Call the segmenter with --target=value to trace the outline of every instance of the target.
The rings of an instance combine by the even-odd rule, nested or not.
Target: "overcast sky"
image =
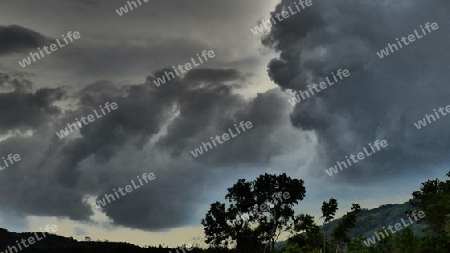
[[[370,209],[381,204],[406,202],[423,181],[444,175],[448,169],[450,145],[449,118],[444,117],[420,130],[412,125],[435,109],[449,105],[449,21],[450,2],[446,0],[420,1],[387,1],[313,0],[313,5],[274,26],[263,35],[255,35],[250,31],[260,20],[294,5],[293,0],[271,1],[249,0],[152,0],[120,17],[115,10],[127,3],[121,0],[28,0],[16,1],[0,0],[0,155],[20,154],[21,160],[0,172],[0,226],[13,231],[37,230],[47,224],[57,224],[61,235],[82,239],[86,236],[113,241],[125,241],[141,245],[178,245],[192,242],[204,235],[200,222],[212,202],[223,201],[227,189],[240,178],[252,180],[262,173],[284,173],[306,181],[307,196],[296,210],[319,216],[321,203],[333,196],[341,203],[340,214],[348,210],[353,202]],[[349,69],[351,76],[292,107],[288,102],[291,90],[305,90],[308,85],[320,82],[338,69]],[[251,121],[254,128],[196,158],[189,152],[240,121]],[[377,139],[388,141],[387,148],[331,177],[324,171],[349,154],[355,154]],[[156,179],[98,211],[91,203],[146,172],[155,174]],[[215,58],[157,88],[152,81],[174,66],[186,63],[204,50],[214,50]],[[62,139],[55,134],[78,117],[87,115],[107,102],[116,102],[119,108]],[[428,22],[438,22],[438,29],[383,59],[375,54],[397,38],[410,35]],[[70,31],[80,33],[80,38],[24,68],[17,62]]]

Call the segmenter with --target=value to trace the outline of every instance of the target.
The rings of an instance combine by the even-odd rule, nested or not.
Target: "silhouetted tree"
[[[412,194],[414,198],[412,204],[418,207],[425,212],[426,217],[424,219],[434,233],[441,235],[447,234],[450,238],[450,234],[446,233],[446,227],[450,222],[449,216],[450,214],[450,180],[442,181],[438,179],[433,180],[429,180],[423,183],[422,184],[420,190],[416,191]],[[450,177],[450,172],[445,176]]]
[[[351,237],[348,235],[349,229],[355,227],[356,223],[356,216],[355,214],[361,210],[359,204],[352,204],[351,211],[344,215],[341,219],[339,223],[336,228],[332,231],[333,243],[336,247],[336,252],[342,252],[343,248],[347,244],[351,241]]]
[[[298,245],[302,252],[308,251],[308,252],[320,249],[322,245],[324,239],[319,226],[314,222],[314,217],[310,215],[306,214],[302,214],[297,217],[298,221],[294,227],[294,231],[301,232],[293,236],[288,239],[288,245]],[[291,248],[291,252],[295,250],[295,248]]]
[[[332,198],[328,201],[328,203],[324,201],[321,208],[322,212],[322,217],[324,220],[323,225],[332,220],[333,220],[337,210],[338,210],[338,203],[336,199]],[[323,248],[323,252],[325,252],[326,246],[326,235],[324,235]]]
[[[202,222],[206,237],[205,242],[215,247],[224,247],[235,245],[238,252],[255,252],[262,253],[265,249],[264,244],[271,246],[272,252],[275,243],[282,232],[292,230],[295,223],[295,219],[293,206],[304,198],[306,192],[303,180],[292,179],[285,174],[279,175],[264,174],[258,177],[256,180],[248,182],[244,179],[237,180],[237,183],[228,189],[228,193],[225,197],[230,203],[227,208],[224,203],[217,202],[213,203]],[[241,218],[244,214],[245,219]],[[283,196],[289,196],[287,199]]]

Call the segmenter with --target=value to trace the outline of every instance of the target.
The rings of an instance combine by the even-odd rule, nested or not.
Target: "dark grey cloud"
[[[145,172],[155,172],[156,180],[103,208],[103,212],[117,225],[157,231],[194,223],[198,225],[198,217],[191,214],[207,207],[203,204],[205,189],[222,180],[210,168],[221,167],[225,170],[236,165],[253,167],[266,164],[274,156],[282,154],[286,146],[283,141],[272,137],[280,127],[286,125],[288,114],[286,99],[280,92],[272,91],[259,95],[254,99],[246,99],[234,92],[249,76],[234,69],[196,69],[157,88],[152,81],[167,70],[160,70],[149,76],[142,84],[128,85],[117,85],[108,81],[96,82],[75,93],[68,94],[64,97],[63,89],[42,89],[30,94],[22,95],[21,101],[30,101],[30,106],[40,112],[25,119],[35,121],[33,136],[15,136],[3,141],[2,152],[19,152],[28,161],[17,165],[21,169],[5,172],[5,187],[13,187],[15,194],[1,197],[8,204],[8,210],[16,210],[19,215],[65,216],[74,220],[89,221],[92,214],[91,207],[85,202],[86,196],[101,196],[112,193],[112,189],[125,186]],[[202,156],[195,158],[189,152],[211,137],[223,133],[241,121],[252,121],[253,128]],[[81,129],[78,138],[74,132],[62,140],[54,134],[81,116],[86,116],[105,102],[116,102],[119,108]],[[53,103],[61,99],[77,101],[75,108],[64,110]],[[21,202],[11,199],[27,192],[27,197]],[[12,178],[21,183],[14,187],[6,182]],[[28,113],[23,102],[20,113]],[[15,90],[4,96],[18,96]],[[41,185],[40,189],[29,193],[36,185]],[[21,126],[17,123],[9,127],[17,129]],[[2,120],[2,128],[9,124]],[[0,97],[5,103],[11,101]],[[26,174],[26,178],[21,178],[22,173]],[[24,83],[32,83],[24,79]],[[36,148],[42,151],[36,153]]]
[[[10,25],[8,26],[0,26],[0,56],[3,55],[17,53],[22,53],[27,52],[31,50],[36,50],[40,47],[44,45],[49,43],[50,39],[42,34],[18,25]]]
[[[11,92],[0,93],[0,121],[3,121],[0,125],[0,130],[7,132],[11,130],[33,130],[38,127],[47,123],[51,120],[52,116],[61,113],[58,107],[53,104],[56,102],[62,100],[65,92],[60,88],[55,89],[47,88],[38,89],[35,92],[31,91],[32,86],[31,82],[19,74],[0,73],[0,87]]]
[[[236,0],[214,3],[204,0],[198,0],[188,3],[178,0],[168,2],[163,0],[150,1],[121,17],[114,11],[120,7],[126,5],[127,1],[119,0],[103,1],[73,0],[67,1],[49,0],[43,3],[27,0],[20,2],[10,2],[0,11],[4,24],[18,24],[36,31],[42,31],[48,36],[59,39],[69,31],[80,31],[81,38],[36,63],[27,67],[26,71],[45,73],[45,83],[65,82],[71,80],[70,84],[78,86],[80,80],[85,85],[105,78],[137,83],[141,77],[159,69],[185,63],[204,50],[214,50],[216,54],[215,58],[202,65],[203,68],[238,68],[244,72],[248,72],[260,65],[258,38],[249,31],[256,24],[256,20],[265,14],[271,3],[254,0],[244,2]],[[16,69],[21,68],[17,63],[24,55],[8,58],[5,63],[9,68]],[[57,22],[62,25],[48,25]],[[104,27],[113,27],[116,29],[108,29]],[[230,33],[234,36],[223,36]],[[42,74],[38,78],[44,78]]]
[[[36,31],[45,31],[46,35],[58,38],[69,31],[79,31],[82,38],[28,67],[26,71],[36,74],[37,78],[27,79],[29,92],[38,87],[59,87],[58,83],[69,84],[68,95],[52,104],[57,112],[42,113],[31,134],[16,134],[2,142],[2,153],[17,152],[24,158],[15,170],[3,171],[0,190],[13,189],[13,194],[1,198],[5,206],[3,212],[13,212],[23,219],[28,215],[65,217],[79,221],[89,221],[93,213],[86,200],[86,196],[100,196],[128,183],[144,172],[155,172],[157,180],[104,208],[104,213],[117,225],[150,230],[161,230],[199,223],[210,201],[206,192],[221,183],[225,177],[216,175],[219,170],[208,170],[212,167],[234,164],[226,155],[240,153],[239,164],[259,164],[271,155],[257,156],[253,148],[261,149],[266,147],[249,146],[249,156],[243,155],[247,152],[244,140],[234,139],[235,150],[225,147],[202,160],[195,160],[189,152],[213,134],[219,134],[240,120],[247,120],[250,101],[235,93],[247,83],[251,75],[241,73],[253,67],[257,55],[257,40],[249,30],[261,13],[264,5],[257,1],[245,2],[236,0],[211,4],[204,0],[188,3],[181,1],[152,1],[120,18],[114,10],[124,5],[127,1],[60,1],[50,0],[43,3],[29,1],[8,3],[7,9],[0,10],[0,14],[11,13],[3,21],[8,24],[20,19],[20,25]],[[215,50],[216,57],[186,75],[157,88],[151,80],[163,74],[163,68],[185,63],[204,50]],[[54,133],[81,116],[85,116],[108,101],[117,103],[120,109],[101,118],[61,141]],[[8,55],[7,69],[19,69],[17,61],[25,55]],[[7,95],[14,96],[14,90],[9,83]],[[224,34],[232,34],[240,39],[230,38]],[[233,68],[246,66],[239,70]],[[39,15],[34,11],[40,9]]]
[[[348,69],[351,73],[350,77],[297,104],[291,116],[292,125],[302,129],[315,131],[319,138],[321,154],[325,159],[324,168],[313,169],[317,175],[327,176],[324,171],[351,153],[356,154],[365,146],[377,139],[387,139],[389,148],[333,176],[334,181],[340,179],[354,183],[366,183],[374,180],[387,179],[410,173],[424,173],[428,170],[448,164],[445,157],[450,148],[449,142],[450,136],[446,130],[448,119],[444,118],[421,130],[416,129],[412,123],[423,118],[425,113],[432,113],[433,109],[450,104],[448,100],[450,90],[446,84],[450,76],[445,66],[448,58],[448,28],[450,24],[446,11],[450,5],[447,1],[426,2],[412,1],[397,3],[388,3],[384,1],[373,1],[359,2],[340,0],[338,1],[313,1],[313,6],[272,27],[270,34],[263,38],[263,44],[270,46],[280,52],[280,57],[271,61],[268,66],[269,74],[282,89],[306,90],[308,85],[321,82],[327,76],[339,69]],[[375,53],[402,36],[407,36],[427,22],[438,22],[439,29],[383,59],[379,58]],[[293,4],[291,0],[284,0],[276,7],[277,12]]]
[[[116,225],[158,231],[199,223],[213,197],[211,191],[237,175],[228,171],[245,165],[245,173],[254,172],[274,155],[281,154],[287,145],[276,137],[290,133],[280,129],[289,123],[285,99],[281,93],[274,91],[258,95],[256,100],[238,95],[252,80],[253,76],[247,73],[259,65],[258,39],[249,32],[269,4],[258,1],[233,1],[213,3],[203,0],[188,3],[184,1],[151,1],[120,18],[114,10],[124,5],[126,1],[96,1],[80,0],[64,1],[50,0],[43,3],[26,0],[22,2],[10,2],[0,12],[5,24],[16,24],[34,31],[42,31],[47,36],[58,38],[70,31],[79,31],[82,38],[24,69],[35,76],[13,77],[10,71],[0,76],[2,92],[1,99],[8,110],[0,126],[2,133],[0,154],[19,153],[23,159],[14,167],[1,171],[0,191],[12,193],[0,197],[2,213],[19,220],[31,215],[64,217],[77,221],[90,221],[93,211],[86,197],[99,196],[126,185],[145,172],[154,172],[157,177],[154,181],[107,206],[102,210]],[[217,134],[221,134],[240,121],[253,121],[253,129],[196,159],[189,152]],[[204,50],[214,50],[217,57],[184,75],[157,88],[152,81],[163,74],[166,68],[187,62]],[[55,133],[77,118],[91,114],[93,109],[109,101],[119,104],[119,109],[63,139],[59,139]],[[25,71],[16,63],[37,45],[30,43],[26,49],[9,49],[1,68]],[[64,87],[59,84],[71,84]]]
[[[54,134],[53,129],[62,112],[61,108],[56,104],[64,99],[65,91],[61,88],[43,88],[32,91],[33,84],[26,76],[15,73],[1,73],[2,81],[1,85],[3,89],[0,97],[1,109],[1,122],[0,127],[3,138],[0,153],[3,157],[9,154],[20,154],[21,160],[1,171],[0,187],[2,191],[11,193],[2,197],[5,204],[1,209],[10,219],[24,219],[28,214],[41,215],[70,216],[79,219],[76,213],[75,201],[82,201],[83,195],[78,192],[57,187],[48,181],[48,176],[52,175],[51,168],[45,166],[45,159],[49,157],[50,136]],[[53,208],[62,202],[66,203],[60,208]],[[46,199],[47,205],[42,205],[41,199]],[[80,205],[80,209],[88,209]],[[14,216],[8,215],[13,212]]]

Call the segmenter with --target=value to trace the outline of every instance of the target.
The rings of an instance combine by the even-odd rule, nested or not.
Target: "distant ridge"
[[[24,249],[17,253],[126,253],[130,252],[137,253],[141,252],[154,253],[163,253],[176,252],[176,249],[161,246],[157,247],[147,247],[143,248],[129,243],[120,242],[82,241],[78,241],[74,239],[51,234],[44,239],[26,248],[22,247]],[[26,239],[32,236],[34,232],[28,232],[20,233],[10,232],[6,229],[0,228],[0,252],[5,252],[8,245],[17,245],[16,240]],[[202,252],[209,252],[213,253],[215,251],[205,251],[201,249],[195,248],[189,252],[195,253]]]
[[[401,219],[406,217],[405,211],[418,210],[408,202],[401,204],[385,204],[373,209],[362,209],[360,213],[357,214],[357,220],[355,228],[349,230],[349,237],[355,238],[361,234],[366,237],[373,236],[373,233],[384,226],[393,225],[401,220]],[[341,217],[321,227],[322,232],[329,238],[329,236],[333,230],[341,220]],[[413,223],[409,228],[413,230],[417,234],[421,234],[421,230],[427,226],[422,223]],[[287,241],[281,241],[276,244],[277,249],[283,248],[287,243]]]
[[[408,202],[401,204],[388,204],[382,205],[377,208],[369,209],[364,209],[359,213],[357,215],[357,220],[355,228],[354,228],[349,231],[349,235],[353,238],[358,236],[361,234],[365,236],[365,237],[372,236],[375,230],[382,228],[384,226],[393,225],[396,223],[400,222],[401,218],[405,219],[406,215],[405,211],[410,211],[417,210],[417,208],[413,206]],[[331,222],[322,227],[322,232],[324,232],[328,235],[341,219],[336,220]],[[408,228],[412,229],[416,234],[421,234],[421,229],[426,227],[424,223],[415,223],[408,227]]]

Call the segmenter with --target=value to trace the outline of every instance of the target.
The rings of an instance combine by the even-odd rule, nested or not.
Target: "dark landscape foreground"
[[[52,234],[19,252],[77,252],[109,252],[141,252],[168,253],[203,252],[220,253],[225,252],[248,253],[319,253],[323,246],[330,252],[367,253],[450,253],[450,180],[443,181],[438,179],[429,180],[423,183],[418,191],[412,193],[413,199],[403,204],[388,204],[369,210],[353,204],[351,210],[339,219],[334,217],[339,205],[336,199],[324,201],[321,209],[325,225],[317,224],[313,216],[306,214],[295,214],[292,207],[302,200],[306,191],[301,180],[288,178],[285,174],[277,175],[263,174],[254,181],[239,180],[234,186],[228,189],[227,199],[233,203],[229,207],[219,202],[214,202],[202,222],[205,229],[206,239],[209,248],[205,249],[194,247],[188,251],[160,246],[151,246],[141,247],[127,243],[102,241],[80,241]],[[292,197],[282,202],[274,202],[272,209],[277,211],[272,218],[270,213],[251,217],[247,219],[236,219],[237,214],[249,213],[249,208],[267,201],[267,197],[273,194],[274,189],[281,189],[290,193]],[[374,238],[375,233],[381,234],[389,226],[404,220],[414,211],[426,212],[426,217],[410,224],[394,233],[388,235],[368,245],[368,238]],[[15,233],[0,228],[0,253],[12,252],[7,250],[8,246],[17,246],[17,241],[34,237],[36,233]],[[273,231],[291,232],[292,236],[286,241],[279,242]],[[254,195],[254,199],[238,197]],[[255,189],[254,185],[266,185]],[[280,229],[272,230],[274,224]]]

